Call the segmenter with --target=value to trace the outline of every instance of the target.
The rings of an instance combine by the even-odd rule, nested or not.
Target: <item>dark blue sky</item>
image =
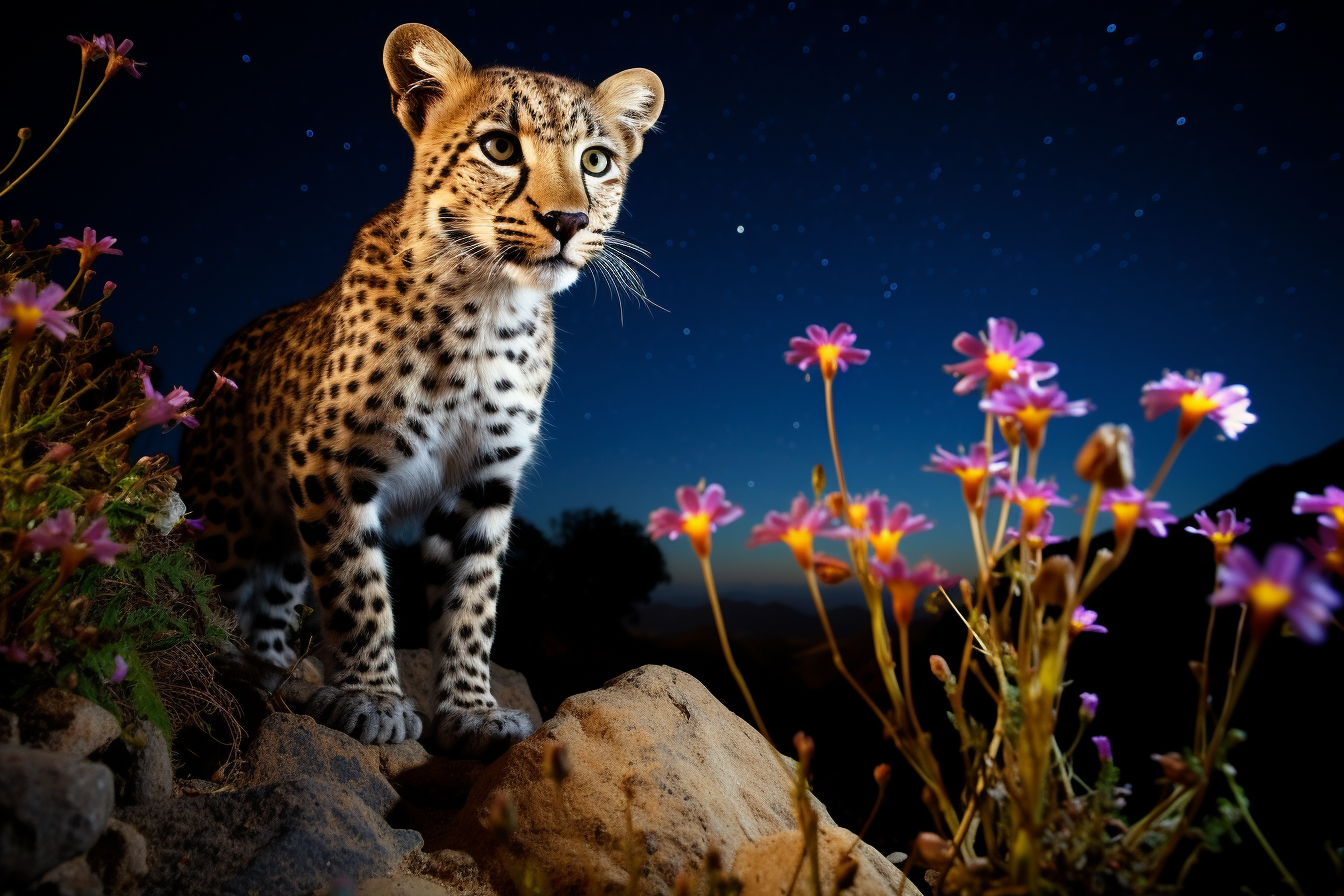
[[[302,13],[271,4],[177,6],[170,18],[103,5],[53,4],[8,36],[9,70],[22,73],[23,94],[6,93],[4,127],[32,126],[39,145],[62,125],[78,58],[65,33],[106,31],[135,40],[144,78],[117,77],[59,153],[0,205],[4,218],[41,216],[47,241],[92,225],[127,251],[99,268],[122,286],[107,310],[123,347],[157,345],[168,380],[191,387],[224,337],[262,310],[317,294],[336,277],[359,223],[406,187],[411,145],[390,113],[380,52],[387,33],[406,20],[434,24],[477,65],[509,64],[568,74],[593,84],[628,66],[655,69],[667,88],[662,127],[636,164],[621,228],[651,251],[648,293],[666,312],[619,304],[589,278],[558,298],[561,347],[540,460],[521,499],[520,513],[541,524],[564,508],[610,505],[638,519],[702,475],[724,484],[749,517],[720,534],[715,555],[725,590],[764,595],[798,577],[784,549],[743,550],[749,523],[807,487],[810,465],[829,460],[820,385],[781,363],[787,340],[811,323],[851,322],[873,358],[837,383],[842,436],[852,488],[878,488],[939,520],[939,529],[904,546],[964,572],[971,562],[956,480],[918,472],[931,449],[976,439],[981,418],[941,371],[955,334],[1003,314],[1042,334],[1070,397],[1093,399],[1097,414],[1053,426],[1041,470],[1058,473],[1065,494],[1081,490],[1067,464],[1091,426],[1109,419],[1136,427],[1141,480],[1155,471],[1175,422],[1142,423],[1138,389],[1165,367],[1219,370],[1249,387],[1260,422],[1235,443],[1218,441],[1208,424],[1193,439],[1163,495],[1183,515],[1265,465],[1295,459],[1344,436],[1336,390],[1344,378],[1339,280],[1341,85],[1336,22],[1321,13],[1212,2],[1167,3],[1104,13],[1072,4],[1021,4],[1014,13],[936,3],[629,5],[479,3],[316,6]],[[700,587],[688,548],[668,550],[678,591]]]

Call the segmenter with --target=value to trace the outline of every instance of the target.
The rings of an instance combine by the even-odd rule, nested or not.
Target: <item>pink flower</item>
[[[1094,611],[1088,610],[1081,606],[1077,606],[1071,616],[1069,626],[1071,638],[1083,632],[1107,633],[1109,629],[1095,623],[1099,615]]]
[[[1344,530],[1344,490],[1332,485],[1326,485],[1323,495],[1312,495],[1305,492],[1297,492],[1292,509],[1295,514],[1321,514],[1317,521],[1322,525]]]
[[[1308,643],[1322,643],[1333,611],[1341,605],[1341,598],[1328,584],[1318,568],[1304,564],[1301,551],[1288,544],[1276,544],[1268,550],[1263,568],[1249,550],[1240,545],[1233,545],[1217,574],[1217,589],[1208,601],[1215,607],[1239,603],[1250,606],[1252,634],[1258,638],[1264,637],[1273,621],[1281,614],[1287,617],[1297,635]]]
[[[68,35],[67,40],[79,46],[81,51],[81,65],[86,65],[91,61],[102,58],[106,55],[98,44],[97,39],[90,41],[78,35]]]
[[[1038,525],[1042,515],[1051,506],[1070,507],[1072,502],[1057,495],[1059,485],[1053,481],[1037,482],[1029,478],[1024,478],[1014,487],[1010,489],[1006,483],[995,484],[994,492],[1005,497],[1010,503],[1015,504],[1021,508],[1020,531],[1031,531]]]
[[[209,397],[213,397],[217,393],[224,387],[236,392],[238,388],[237,384],[231,379],[220,374],[216,371],[212,370],[216,378]]]
[[[1068,401],[1067,394],[1056,385],[1040,385],[1029,381],[1025,383],[1008,382],[979,402],[980,410],[1003,417],[1014,417],[1019,424],[1029,448],[1037,451],[1043,443],[1046,425],[1053,416],[1081,416],[1096,408],[1088,400]]]
[[[827,526],[833,518],[829,510],[823,505],[811,506],[804,496],[800,495],[793,500],[788,516],[773,510],[767,513],[763,523],[754,526],[747,544],[748,549],[775,542],[782,542],[789,546],[796,560],[805,571],[812,570],[814,561],[812,547],[815,536],[839,539],[859,537],[859,533],[845,526]]]
[[[30,655],[26,649],[15,640],[8,646],[0,645],[0,655],[4,655],[6,662],[19,663],[25,663],[31,665],[35,664],[36,659]]]
[[[969,507],[974,507],[978,504],[980,488],[988,476],[1003,476],[1008,468],[1006,451],[988,456],[983,442],[977,442],[972,447],[970,454],[953,454],[937,445],[935,454],[930,457],[931,465],[921,467],[924,471],[956,474],[961,480],[964,500]]]
[[[119,683],[124,680],[128,672],[128,666],[124,658],[120,653],[114,656],[114,668],[111,676],[109,680],[112,683]]]
[[[175,387],[166,395],[159,394],[154,388],[150,379],[151,367],[140,362],[138,373],[141,377],[145,398],[145,402],[140,409],[137,421],[137,430],[142,431],[158,424],[162,424],[164,433],[169,431],[179,422],[190,428],[195,428],[199,425],[197,420],[182,408],[193,400],[190,394],[182,387]]]
[[[784,354],[784,361],[805,371],[813,362],[818,363],[823,377],[828,381],[835,376],[837,369],[847,371],[850,363],[861,365],[868,360],[871,351],[852,347],[857,338],[847,323],[840,323],[829,333],[820,325],[811,325],[806,328],[807,337],[793,337],[790,341],[790,350]]]
[[[1104,736],[1094,736],[1091,739],[1095,746],[1100,760],[1104,765],[1113,763],[1113,758],[1112,747],[1108,737]]]
[[[108,63],[104,77],[110,77],[120,70],[125,69],[136,78],[140,77],[137,66],[147,64],[129,59],[125,54],[129,52],[133,45],[131,40],[123,40],[119,46],[111,34],[106,34],[100,37],[95,37],[92,43],[108,56]]]
[[[988,336],[984,331],[977,337],[965,332],[960,333],[953,341],[952,347],[971,360],[944,366],[946,372],[960,377],[954,388],[955,395],[966,395],[973,391],[982,381],[986,382],[986,393],[993,393],[1010,381],[1024,382],[1051,378],[1057,374],[1058,366],[1052,363],[1027,360],[1043,346],[1043,340],[1037,333],[1025,333],[1019,339],[1016,322],[1007,318],[988,318]]]
[[[745,512],[741,508],[726,501],[724,488],[718,483],[708,485],[702,495],[692,486],[681,486],[675,493],[681,512],[664,507],[651,512],[646,530],[652,540],[665,536],[674,541],[680,534],[686,534],[698,556],[705,558],[709,556],[711,545],[711,534],[717,531],[717,527],[733,522]]]
[[[75,250],[79,253],[81,270],[90,267],[99,255],[106,254],[119,256],[123,254],[121,250],[111,247],[118,239],[109,236],[98,240],[95,229],[85,227],[83,240],[77,240],[73,237],[63,237],[58,244],[61,248]]]
[[[13,341],[19,345],[26,344],[35,334],[38,326],[44,326],[62,343],[67,335],[77,335],[77,328],[67,320],[78,313],[77,309],[56,310],[55,306],[62,300],[66,290],[55,283],[50,283],[39,292],[34,281],[27,279],[17,281],[9,295],[0,297],[0,329],[14,327]]]
[[[901,555],[895,555],[888,563],[876,558],[870,562],[869,569],[874,578],[886,585],[892,597],[894,615],[899,625],[906,628],[913,618],[915,600],[923,589],[932,586],[952,587],[960,579],[951,576],[932,561],[928,560],[922,561],[912,569]]]
[[[111,540],[108,536],[108,524],[105,517],[100,517],[88,525],[77,541],[75,537],[76,524],[73,511],[66,508],[28,532],[26,537],[28,546],[35,552],[46,552],[59,549],[62,554],[62,568],[68,573],[88,557],[105,565],[113,565],[116,555],[129,547]]]
[[[873,546],[877,559],[885,563],[891,562],[896,555],[899,543],[904,535],[931,530],[935,525],[923,515],[913,515],[911,507],[905,502],[898,503],[888,514],[886,497],[875,492],[861,504],[863,508],[861,525],[855,525],[855,506],[851,504],[851,525],[865,535]]]
[[[1197,526],[1185,526],[1185,531],[1208,538],[1214,547],[1216,563],[1221,563],[1235,538],[1250,531],[1250,520],[1237,521],[1234,508],[1217,511],[1217,520],[1215,524],[1203,510],[1194,515]]]
[[[1098,509],[1113,513],[1115,521],[1114,528],[1117,544],[1132,535],[1136,526],[1144,528],[1157,537],[1165,538],[1167,534],[1166,524],[1177,522],[1177,518],[1169,513],[1170,503],[1150,500],[1146,494],[1131,484],[1121,489],[1106,490],[1102,498]]]
[[[1340,531],[1337,527],[1321,524],[1318,530],[1319,540],[1306,537],[1303,541],[1303,547],[1326,568],[1330,570],[1336,575],[1344,579],[1344,545],[1341,541]]]
[[[1206,373],[1199,379],[1192,379],[1177,373],[1166,372],[1161,380],[1145,384],[1140,402],[1145,409],[1145,419],[1151,421],[1172,410],[1181,409],[1181,416],[1178,426],[1178,438],[1187,438],[1207,415],[1222,428],[1227,438],[1235,440],[1249,425],[1257,421],[1257,417],[1247,410],[1250,403],[1247,386],[1239,385],[1224,387],[1225,377],[1220,373]]]
[[[1051,534],[1054,518],[1052,513],[1046,511],[1041,514],[1035,526],[1026,532],[1024,536],[1012,527],[1006,529],[1007,536],[1011,539],[1021,539],[1030,548],[1038,551],[1047,545],[1063,542],[1066,538]]]

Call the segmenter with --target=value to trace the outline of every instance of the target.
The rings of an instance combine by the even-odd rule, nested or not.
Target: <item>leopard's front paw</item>
[[[403,695],[378,692],[357,688],[342,688],[323,686],[310,699],[306,711],[323,724],[340,731],[366,744],[399,743],[407,739],[417,739],[422,731],[423,724],[416,712],[414,702]]]
[[[479,708],[454,708],[448,711],[440,711],[435,721],[435,743],[438,748],[455,756],[467,758],[487,758],[503,753],[508,747],[530,735],[534,729],[528,714],[521,710],[497,707]]]

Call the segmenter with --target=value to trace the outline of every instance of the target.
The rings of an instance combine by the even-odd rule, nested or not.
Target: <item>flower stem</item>
[[[1006,495],[1001,502],[1000,514],[995,536],[990,552],[991,556],[997,556],[1005,532],[1010,506]],[[1020,443],[1011,446],[1009,491],[1016,487],[1020,456]]]
[[[908,625],[898,622],[898,627],[902,676],[905,692],[908,717],[917,736],[923,737],[923,732],[919,724],[914,706],[910,672]]]
[[[1208,670],[1210,659],[1211,643],[1213,637],[1217,607],[1211,606],[1210,609],[1201,663],[1199,671],[1199,693],[1194,738],[1194,749],[1197,754],[1203,753],[1205,745],[1206,723],[1209,679]]]
[[[3,196],[24,180],[52,151],[80,118],[108,81],[108,77],[106,75],[81,108],[72,114],[65,126],[39,158],[35,161],[20,175],[0,190],[0,196]]]
[[[0,436],[8,435],[11,428],[11,410],[17,377],[19,360],[26,346],[26,342],[11,342],[10,352],[3,384],[0,384]]]
[[[1162,465],[1145,492],[1148,499],[1154,498],[1169,472],[1189,436],[1183,436],[1178,433],[1177,437],[1173,443]]]
[[[810,569],[805,572],[811,595],[829,645],[835,667],[881,721],[890,736],[895,739],[897,732],[892,722],[871,697],[854,678],[847,668],[843,660],[823,603],[815,573]]]
[[[842,504],[847,510],[849,493],[847,487],[839,448],[835,422],[833,396],[833,377],[824,377],[824,387],[826,411],[830,443],[834,460],[839,490],[841,497]]]
[[[1249,812],[1249,807],[1242,790],[1235,782],[1235,775],[1229,772],[1226,765],[1223,770],[1232,784],[1231,789],[1235,800],[1247,825],[1278,870],[1284,883],[1288,884],[1298,896],[1305,896],[1299,885],[1272,848]]]
[[[774,745],[746,683],[735,662],[729,643],[718,597],[708,557],[703,555],[700,559],[708,594],[723,652],[731,673],[735,679],[748,705],[758,730],[774,750]]]
[[[19,138],[19,144],[9,162],[2,168],[0,168],[0,174],[2,174],[10,168],[19,157],[28,138],[21,131]]]
[[[1088,502],[1084,516],[1080,533],[1078,551],[1075,561],[1075,575],[1082,576],[1094,528],[1095,522],[1103,492],[1101,484],[1094,481],[1090,489]]]
[[[70,116],[73,120],[79,108],[79,101],[82,90],[82,86],[87,67],[87,63],[81,61],[81,66],[76,92],[72,106]]]

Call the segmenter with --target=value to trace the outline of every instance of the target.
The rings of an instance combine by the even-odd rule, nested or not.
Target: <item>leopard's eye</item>
[[[590,176],[602,176],[608,173],[611,167],[611,157],[605,149],[598,147],[591,147],[582,153],[582,163],[585,170]]]
[[[496,131],[485,134],[480,140],[480,144],[487,157],[498,164],[505,165],[513,165],[521,161],[522,156],[517,138],[505,132]]]

